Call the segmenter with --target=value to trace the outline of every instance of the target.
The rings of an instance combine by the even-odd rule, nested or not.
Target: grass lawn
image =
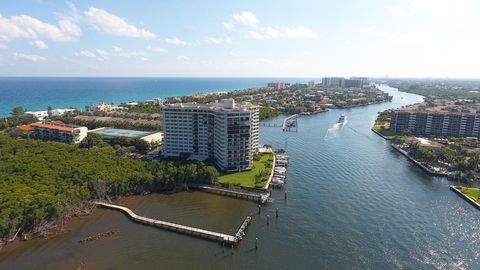
[[[239,185],[249,187],[261,187],[265,186],[271,172],[272,167],[266,168],[264,162],[266,161],[270,161],[270,163],[273,163],[273,153],[265,153],[261,155],[260,161],[253,161],[253,169],[246,171],[231,173],[222,174],[218,180],[221,183],[227,183],[233,185]],[[268,171],[268,175],[263,175],[258,183],[256,183],[256,176],[260,174],[264,170]]]
[[[466,195],[472,199],[477,202],[480,202],[479,198],[480,196],[480,189],[476,188],[461,187],[461,189],[459,189],[462,193]]]

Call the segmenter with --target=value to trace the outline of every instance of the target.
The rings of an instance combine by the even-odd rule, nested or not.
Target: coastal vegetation
[[[431,147],[421,146],[417,143],[413,143],[408,146],[409,155],[416,159],[418,161],[426,164],[431,167],[444,168],[448,171],[455,172],[457,177],[465,178],[471,180],[479,180],[480,178],[476,175],[479,173],[480,157],[480,152],[469,152],[467,148],[458,143],[445,145],[439,149],[435,149]]]
[[[254,156],[253,168],[250,170],[239,172],[230,173],[222,174],[218,179],[219,183],[224,185],[231,186],[242,186],[252,188],[260,188],[265,186],[271,173],[273,164],[273,153],[259,153]]]
[[[13,108],[11,114],[10,112],[10,116],[2,118],[0,116],[0,131],[5,130],[10,128],[14,128],[21,125],[30,124],[38,121],[36,118],[31,115],[25,114],[26,110],[22,107],[15,107],[17,108]]]
[[[86,202],[92,199],[103,199],[126,195],[173,191],[183,187],[187,184],[192,183],[213,184],[217,181],[218,173],[214,167],[206,165],[200,162],[144,162],[116,155],[114,147],[104,143],[93,143],[82,148],[75,145],[26,139],[19,140],[12,138],[5,134],[0,134],[0,242],[6,242],[15,238],[19,235],[30,236],[34,234],[43,235],[56,228],[56,224],[77,214],[84,207]]]
[[[460,99],[470,99],[477,102],[480,101],[480,81],[470,80],[423,80],[390,80],[388,83],[389,86],[397,88],[401,91],[421,95],[430,98],[438,98],[451,100]]]
[[[395,135],[390,129],[390,117],[391,111],[387,110],[383,112],[379,112],[372,129],[377,132],[384,136],[385,138],[390,139],[394,139]]]
[[[259,112],[259,120],[261,121],[276,117],[277,116],[281,113],[280,112],[274,108],[268,107],[260,107]]]
[[[161,112],[161,107],[157,104],[150,104],[142,103],[144,104],[139,104],[135,106],[130,107],[126,110],[130,113],[137,113],[156,114],[160,114]]]
[[[118,117],[105,116],[89,115],[81,115],[65,114],[67,115],[52,117],[53,120],[60,120],[68,124],[72,124],[81,126],[85,126],[90,129],[94,129],[108,126],[109,127],[129,129],[144,130],[152,131],[157,130],[161,130],[161,120],[150,120],[138,118]]]

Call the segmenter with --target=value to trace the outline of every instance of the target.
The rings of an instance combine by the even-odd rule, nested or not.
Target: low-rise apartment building
[[[31,123],[30,125],[32,129],[32,134],[34,138],[41,139],[53,140],[62,142],[73,143],[80,143],[87,135],[88,129],[87,127],[83,127],[71,125],[61,124],[53,122]]]

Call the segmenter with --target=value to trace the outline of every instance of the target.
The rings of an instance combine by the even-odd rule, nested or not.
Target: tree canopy
[[[91,148],[81,148],[75,145],[46,141],[40,141],[27,139],[19,140],[10,137],[5,134],[0,134],[0,239],[10,237],[21,228],[22,231],[30,231],[45,222],[52,221],[62,217],[72,209],[79,206],[84,202],[97,197],[99,183],[105,186],[108,196],[117,196],[133,194],[140,194],[144,192],[158,192],[174,190],[180,186],[189,183],[203,183],[212,184],[217,180],[218,174],[217,170],[200,162],[146,162],[118,156],[110,145],[100,143],[93,137]]]

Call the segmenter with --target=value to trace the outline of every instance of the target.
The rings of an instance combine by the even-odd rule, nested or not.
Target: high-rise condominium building
[[[322,85],[326,87],[330,87],[343,88],[345,87],[345,78],[339,77],[326,77],[322,79]]]
[[[164,138],[163,145],[163,155],[167,157],[185,157],[196,160],[204,160],[211,159],[222,171],[240,171],[252,168],[254,153],[258,150],[259,138],[259,108],[249,103],[238,104],[232,99],[226,99],[219,102],[210,104],[181,104],[183,103],[162,105]]]

